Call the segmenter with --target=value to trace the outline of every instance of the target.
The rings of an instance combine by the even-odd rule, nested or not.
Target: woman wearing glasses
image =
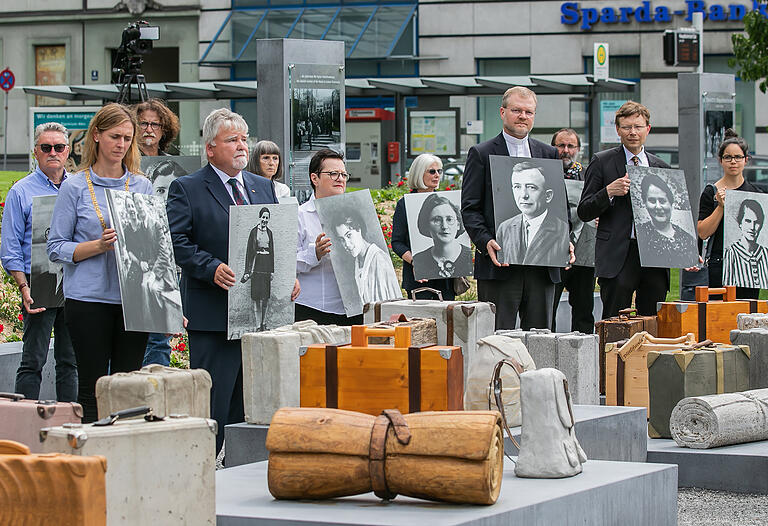
[[[128,191],[152,195],[154,190],[148,179],[138,174],[140,156],[137,144],[138,130],[130,110],[119,104],[111,103],[101,108],[91,120],[85,139],[81,171],[67,178],[62,185],[53,212],[47,250],[50,261],[62,263],[64,268],[63,278],[67,323],[77,360],[79,383],[78,401],[84,408],[84,422],[91,422],[97,419],[95,385],[98,378],[107,374],[135,370],[141,367],[148,336],[142,332],[129,332],[124,329],[122,305],[114,247],[117,236],[107,212],[106,190]],[[140,281],[129,286],[142,286]]]
[[[718,154],[723,171],[723,176],[713,184],[707,185],[701,195],[699,208],[698,235],[701,240],[707,240],[711,247],[707,247],[709,272],[709,287],[721,287],[723,283],[723,221],[726,190],[736,190],[750,192],[761,192],[758,188],[746,181],[743,175],[743,171],[748,159],[748,144],[731,129],[725,131],[725,140],[719,145]],[[759,289],[751,288],[737,287],[737,297],[745,299],[758,299]]]
[[[290,188],[285,184],[281,182],[283,175],[283,164],[281,152],[276,143],[266,140],[262,140],[255,144],[252,151],[247,170],[257,175],[270,179],[273,183],[275,190],[276,197],[279,199],[290,197]]]
[[[451,300],[455,298],[452,278],[442,278],[417,281],[414,276],[413,266],[414,262],[409,234],[404,198],[400,198],[396,205],[393,218],[391,243],[393,251],[403,260],[402,277],[402,287],[410,298],[412,290],[422,287],[429,287],[440,291],[444,299]],[[411,193],[433,192],[438,188],[442,173],[442,161],[438,157],[431,154],[420,154],[413,162],[410,168],[407,182]],[[425,299],[434,299],[430,292],[421,292],[416,294],[416,298]],[[431,233],[426,235],[431,237]]]

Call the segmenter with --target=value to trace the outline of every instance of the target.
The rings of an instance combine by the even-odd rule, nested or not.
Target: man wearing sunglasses
[[[32,228],[32,206],[34,196],[58,195],[59,188],[66,177],[65,163],[69,155],[68,132],[63,125],[53,122],[37,125],[34,136],[35,142],[34,152],[38,164],[34,171],[14,184],[6,196],[1,232],[0,253],[3,268],[13,277],[21,293],[24,328],[22,358],[16,375],[15,392],[22,394],[29,399],[39,399],[42,371],[47,359],[51,333],[55,331],[54,354],[56,362],[56,389],[58,402],[76,401],[78,388],[76,360],[65,321],[64,307],[44,307],[36,305],[30,291]],[[35,291],[50,289],[52,296],[59,282],[54,274],[44,273],[34,283]]]

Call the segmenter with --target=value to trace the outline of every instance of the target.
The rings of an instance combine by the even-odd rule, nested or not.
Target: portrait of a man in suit
[[[502,263],[562,267],[567,265],[569,249],[568,244],[568,224],[550,209],[554,196],[554,191],[539,167],[527,161],[515,165],[512,172],[511,185],[515,201],[520,213],[502,222],[498,230],[498,239],[502,248]]]

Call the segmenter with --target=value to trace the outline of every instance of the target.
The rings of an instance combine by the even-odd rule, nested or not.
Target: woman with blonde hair
[[[284,170],[281,152],[277,144],[268,140],[261,140],[254,145],[247,168],[250,172],[261,176],[271,180],[275,189],[275,194],[278,199],[290,197],[290,187],[281,182]]]
[[[136,370],[141,367],[147,340],[147,333],[125,331],[114,247],[117,237],[107,211],[106,190],[121,190],[152,195],[153,189],[150,180],[139,174],[140,154],[137,145],[137,127],[130,110],[119,104],[111,103],[101,108],[91,120],[85,139],[80,171],[66,179],[62,184],[53,212],[47,248],[50,261],[63,263],[64,272],[63,283],[68,326],[78,365],[79,388],[78,401],[84,408],[84,422],[93,422],[97,417],[95,386],[97,378],[111,373]]]

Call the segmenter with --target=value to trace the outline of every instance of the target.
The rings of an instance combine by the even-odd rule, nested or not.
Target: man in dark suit
[[[493,197],[489,157],[491,155],[557,159],[557,149],[527,136],[533,126],[537,102],[536,95],[529,89],[522,87],[512,87],[505,92],[500,110],[503,129],[499,136],[470,148],[464,172],[462,188],[462,217],[465,228],[477,249],[474,272],[478,285],[478,298],[482,301],[489,301],[496,304],[496,329],[514,328],[519,312],[522,329],[551,327],[554,285],[561,280],[559,268],[500,264],[496,253],[502,249],[496,240]]]
[[[212,376],[211,415],[218,423],[217,452],[222,448],[225,424],[242,422],[244,418],[242,363],[240,340],[227,340],[227,290],[235,284],[236,275],[228,265],[229,210],[231,206],[253,204],[278,203],[270,180],[243,171],[248,162],[247,125],[240,115],[223,108],[212,111],[205,120],[202,136],[209,164],[194,173],[174,180],[169,187],[167,211],[176,262],[182,268],[181,291],[190,345],[190,368],[205,368]],[[298,294],[298,281],[291,296],[293,300]]]
[[[635,303],[639,315],[655,315],[657,302],[664,301],[669,287],[669,269],[641,267],[634,225],[633,213],[629,194],[630,182],[627,172],[627,165],[648,166],[670,168],[664,161],[645,151],[644,144],[650,130],[650,115],[646,106],[629,100],[616,112],[615,125],[622,144],[618,147],[597,153],[592,159],[585,173],[585,184],[578,207],[578,217],[585,222],[598,218],[595,251],[595,269],[598,279],[603,307],[602,319],[618,315],[619,310],[632,306],[632,294],[636,292]]]
[[[498,227],[497,238],[502,248],[501,254],[503,262],[527,265],[558,266],[568,259],[568,224],[548,209],[555,193],[538,167],[529,162],[522,162],[514,166],[511,179],[513,194],[520,213],[502,222]]]

